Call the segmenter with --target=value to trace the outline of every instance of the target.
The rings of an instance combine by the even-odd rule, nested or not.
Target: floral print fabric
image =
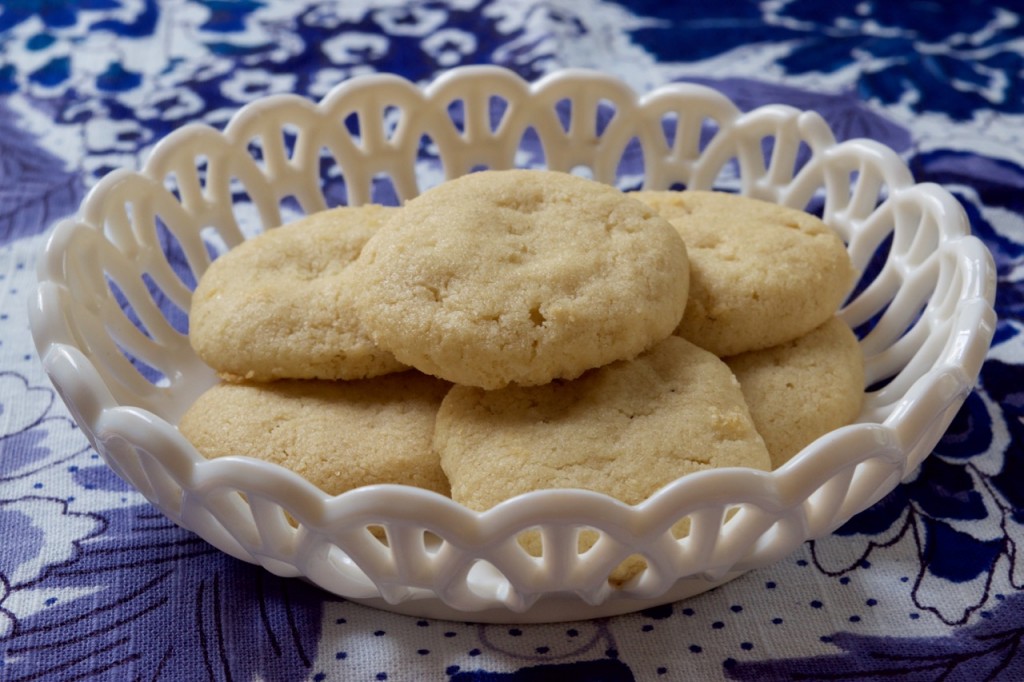
[[[0,5],[0,518],[0,675],[1,679],[531,680],[564,679],[1021,679],[1024,671],[1018,644],[1024,631],[1024,392],[1024,79],[1024,13],[1016,3],[751,2],[669,3],[635,0],[262,1],[190,0],[13,0]],[[502,63],[530,80],[567,65],[616,73],[639,91],[679,79],[718,87],[744,109],[775,101],[821,112],[840,138],[871,137],[902,153],[919,181],[941,183],[963,203],[975,232],[993,252],[998,274],[996,339],[978,384],[942,441],[909,482],[823,540],[808,543],[794,555],[685,602],[600,621],[531,626],[476,625],[410,618],[370,609],[229,558],[164,518],[99,462],[44,376],[27,327],[26,298],[33,293],[35,260],[54,221],[73,212],[95,180],[116,167],[137,167],[161,137],[190,121],[221,127],[238,107],[269,93],[290,92],[316,99],[342,80],[362,73],[391,72],[425,83],[447,68],[468,63]]]

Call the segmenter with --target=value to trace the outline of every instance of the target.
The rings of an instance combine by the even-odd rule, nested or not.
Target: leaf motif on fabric
[[[78,553],[77,544],[101,531],[104,524],[93,515],[69,511],[66,501],[39,496],[27,496],[12,500],[0,500],[0,525],[6,537],[18,537],[19,541],[15,547],[13,543],[0,555],[0,571],[9,585],[16,587],[34,583],[42,575],[44,567],[59,564],[73,559]],[[43,530],[49,526],[48,521],[55,515],[62,519],[62,533],[47,533]]]
[[[17,127],[13,113],[0,102],[0,245],[21,237],[41,233],[55,221],[74,212],[84,195],[84,187],[79,174],[68,171],[62,161],[37,145],[33,137]]]
[[[276,577],[260,567],[237,561],[177,526],[146,504],[104,512],[103,532],[81,543],[75,559],[47,569],[30,587],[86,595],[60,602],[30,615],[9,614],[15,622],[0,640],[5,678],[92,679],[124,680],[142,670],[152,679],[308,679],[319,640],[323,604],[336,598],[304,582]],[[75,637],[68,637],[70,623],[76,623]],[[20,588],[11,585],[7,600]]]
[[[910,638],[893,636],[865,636],[848,632],[838,632],[828,639],[839,651],[835,654],[801,658],[778,659],[754,662],[739,662],[725,670],[727,678],[737,680],[796,679],[919,680],[1011,680],[1024,679],[1024,658],[1019,652],[1024,632],[1019,616],[1024,606],[1024,595],[1016,594],[1005,599],[996,609],[986,612],[977,623],[955,630],[948,636]]]

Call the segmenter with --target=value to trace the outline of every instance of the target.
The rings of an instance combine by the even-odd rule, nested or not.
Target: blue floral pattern
[[[1012,614],[1021,608],[1021,597],[1017,595],[1006,600],[1000,609],[977,623],[959,630],[953,637],[903,638],[898,650],[893,650],[890,640],[882,638],[869,638],[850,633],[837,633],[829,640],[843,653],[806,659],[783,659],[770,662],[738,663],[727,670],[731,679],[776,679],[939,680],[944,679],[1011,680],[1024,678],[1024,660],[1019,651],[1024,632],[1019,621]]]
[[[352,2],[245,0],[76,0],[11,0],[0,8],[0,486],[0,679],[416,679],[485,680],[730,678],[735,679],[1019,679],[1024,593],[1024,338],[1024,79],[1024,9],[1011,3],[883,3],[873,0],[758,2],[731,0],[691,7],[648,0],[553,2],[534,0],[357,0]],[[166,520],[100,462],[45,379],[27,331],[25,297],[32,291],[34,260],[53,221],[74,211],[91,184],[113,168],[137,166],[159,139],[189,121],[221,127],[239,106],[269,93],[291,92],[317,99],[340,81],[365,72],[395,72],[424,83],[452,65],[500,63],[533,80],[562,65],[598,68],[618,74],[641,90],[670,80],[697,81],[722,90],[744,109],[775,101],[821,112],[840,139],[869,136],[902,153],[919,181],[937,182],[954,192],[995,260],[998,278],[996,339],[978,385],[935,450],[911,479],[827,538],[808,543],[793,556],[692,600],[602,621],[538,626],[489,626],[405,618],[364,607],[229,558]],[[183,330],[188,321],[170,308],[173,324]],[[377,199],[394,200],[381,185]]]
[[[134,506],[91,517],[93,531],[77,543],[72,558],[62,563],[52,564],[35,581],[11,586],[15,589],[32,589],[36,584],[84,595],[63,604],[58,596],[47,598],[44,609],[17,621],[5,640],[7,662],[3,670],[10,680],[36,677],[129,679],[141,676],[174,679],[229,679],[257,674],[264,679],[286,679],[311,667],[319,633],[319,620],[325,597],[305,584],[276,577],[256,567],[231,560],[195,536],[183,531],[147,506]],[[266,653],[254,667],[244,648],[255,647]],[[68,637],[69,624],[81,623],[77,637]],[[46,657],[31,654],[46,651]]]

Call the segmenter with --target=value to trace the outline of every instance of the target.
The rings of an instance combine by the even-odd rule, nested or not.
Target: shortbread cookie
[[[855,335],[843,321],[833,316],[829,321],[804,336],[776,347],[745,353],[725,360],[738,379],[755,425],[764,439],[771,457],[773,468],[778,468],[819,436],[852,422],[861,410],[864,387],[863,357]]]
[[[351,296],[361,285],[351,280],[347,270],[380,224],[397,209],[378,206],[342,207],[319,212],[246,241],[213,262],[200,281],[193,296],[190,317],[190,340],[198,355],[225,378],[267,381],[283,378],[306,379],[352,379],[370,377],[406,368],[390,354],[378,348],[363,330],[351,307]]]
[[[359,486],[382,483],[407,484],[447,495],[450,488],[431,446],[435,415],[449,387],[448,383],[412,371],[356,381],[283,380],[270,383],[221,383],[208,390],[191,406],[179,423],[180,432],[207,458],[244,455],[278,464],[298,473],[329,494],[338,494]]]
[[[371,239],[353,267],[364,287],[356,300],[359,315],[377,343],[401,361],[433,375],[461,384],[493,389],[509,384],[536,385],[558,378],[572,378],[593,367],[636,356],[673,332],[682,316],[689,280],[686,249],[676,230],[649,207],[606,185],[563,173],[535,170],[476,172],[439,185],[411,201]]]
[[[620,361],[591,371],[574,380],[533,387],[512,386],[495,392],[462,386],[453,387],[438,412],[434,443],[452,488],[452,498],[474,510],[486,510],[504,500],[536,489],[582,488],[607,494],[629,504],[638,504],[665,485],[686,474],[715,467],[741,466],[767,470],[771,464],[762,439],[755,429],[734,376],[719,358],[674,335],[632,361]],[[629,562],[614,573],[611,581],[619,583],[634,575],[643,563]],[[523,538],[527,549],[536,554],[541,543],[535,533]]]
[[[728,193],[701,191],[641,191],[632,195],[652,206],[678,229],[687,245],[691,268],[690,290],[685,314],[677,333],[721,357],[781,344],[811,331],[836,312],[853,282],[854,270],[843,243],[836,233],[818,218],[802,211]]]

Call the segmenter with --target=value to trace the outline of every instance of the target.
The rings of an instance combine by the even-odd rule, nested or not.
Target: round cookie
[[[847,252],[839,236],[818,218],[802,211],[728,193],[703,191],[639,191],[632,195],[653,207],[677,228],[687,245],[691,269],[690,292],[684,317],[676,333],[721,357],[777,345],[801,336],[820,325],[836,312],[853,282],[854,271]]]
[[[341,207],[313,214],[245,241],[213,262],[201,278],[193,295],[190,316],[190,341],[196,353],[226,379],[260,381],[282,379],[359,379],[406,369],[392,355],[376,347],[352,310],[351,297],[360,284],[352,280],[348,271],[369,238],[396,209],[373,205],[360,207]]]
[[[861,410],[864,387],[863,357],[855,335],[843,321],[834,316],[824,324],[800,338],[772,348],[748,352],[725,360],[738,379],[755,425],[764,439],[771,457],[773,469],[781,466],[816,438],[853,421]]]
[[[614,188],[565,173],[535,170],[480,171],[442,184],[411,200],[371,239],[352,268],[364,285],[356,301],[357,312],[377,343],[401,361],[420,370],[460,384],[495,389],[509,384],[538,385],[559,378],[572,378],[593,367],[636,356],[670,334],[681,318],[690,279],[685,247],[677,232],[651,209]]]
[[[278,464],[294,471],[333,496],[359,486],[381,483],[409,484],[448,495],[448,482],[431,447],[435,415],[449,386],[446,382],[410,371],[358,381],[283,380],[271,383],[221,383],[206,391],[189,409],[179,422],[179,429],[204,457],[213,458],[231,455],[245,455]]]
[[[674,335],[632,361],[621,361],[587,372],[576,380],[532,387],[511,386],[495,392],[455,385],[443,401],[437,417],[433,443],[451,485],[452,498],[474,510],[486,510],[504,500],[536,489],[581,488],[608,494],[628,504],[638,504],[665,485],[686,474],[715,467],[743,466],[766,470],[771,464],[762,439],[755,429],[734,376],[719,358]],[[623,583],[641,569],[643,562],[628,561],[611,575],[612,583]],[[535,532],[521,540],[530,552],[537,554],[541,543]],[[678,527],[677,535],[685,534],[686,527]],[[583,545],[593,544],[592,534]]]

